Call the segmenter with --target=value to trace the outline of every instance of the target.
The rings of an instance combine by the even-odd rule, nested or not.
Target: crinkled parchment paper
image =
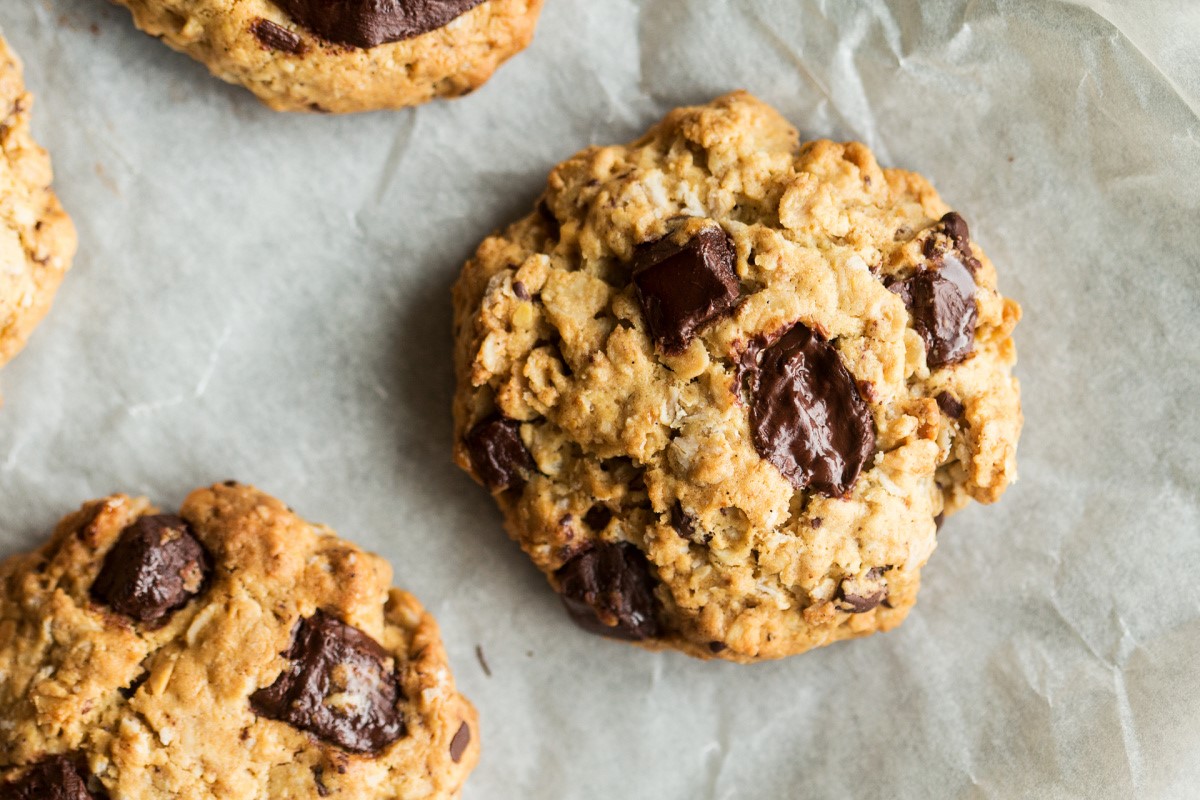
[[[191,488],[229,477],[257,484],[393,561],[397,574],[441,619],[460,684],[482,710],[484,755],[468,798],[1195,798],[1200,793],[1200,246],[1200,3],[1190,0],[875,2],[776,0],[549,0],[535,44],[471,97],[412,110],[344,118],[278,115],[132,28],[125,11],[96,0],[0,0],[0,24],[26,62],[39,138],[54,154],[58,190],[80,229],[80,255],[51,315],[0,380],[0,554],[35,546],[59,517],[85,499],[123,489],[174,507]],[[741,86],[777,105],[807,136],[865,140],[883,163],[922,171],[966,217],[1026,315],[1017,332],[1027,423],[1020,451],[1021,480],[995,508],[971,508],[945,526],[916,611],[898,632],[752,668],[643,652],[578,633],[521,552],[505,538],[488,497],[449,463],[451,363],[449,285],[481,237],[530,208],[551,165],[587,144],[627,141],[667,111]]]

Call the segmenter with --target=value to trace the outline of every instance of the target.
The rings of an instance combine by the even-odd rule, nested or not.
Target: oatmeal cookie
[[[118,495],[88,503],[62,521],[49,542],[34,553],[10,557],[0,569],[0,797],[101,798],[455,798],[478,758],[477,717],[470,703],[456,691],[437,625],[412,595],[389,587],[392,571],[385,561],[296,516],[286,505],[249,487],[230,482],[191,493],[177,515],[159,513],[144,500]]]
[[[439,97],[454,97],[470,92],[488,80],[499,65],[530,44],[543,0],[293,0],[116,0],[131,10],[136,26],[205,64],[216,77],[244,86],[275,110],[343,113],[417,105]]]
[[[993,503],[1016,476],[1015,455],[1022,420],[1012,337],[1020,306],[998,293],[994,267],[970,235],[967,225],[917,173],[881,168],[862,143],[800,142],[796,130],[774,110],[743,92],[677,110],[629,146],[590,147],[554,169],[535,211],[482,243],[454,287],[457,380],[454,458],[494,494],[510,532],[562,597],[570,616],[589,630],[651,646],[744,662],[778,657],[897,626],[915,603],[921,569],[934,550],[939,519],[973,499]]]

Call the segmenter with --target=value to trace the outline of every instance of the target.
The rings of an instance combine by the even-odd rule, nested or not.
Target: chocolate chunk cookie
[[[456,691],[436,623],[410,594],[389,587],[392,571],[385,561],[340,539],[329,529],[305,522],[276,499],[232,482],[192,492],[177,515],[159,514],[145,500],[119,495],[88,503],[60,523],[51,540],[35,553],[8,558],[0,566],[0,797],[139,798],[315,797],[382,798],[456,798],[478,758],[478,722],[473,706]]]
[[[972,500],[993,503],[1015,477],[1015,451],[1022,422],[1011,335],[1021,310],[996,289],[996,273],[963,220],[919,174],[879,167],[869,149],[858,143],[800,142],[796,130],[770,108],[743,92],[677,111],[629,146],[591,147],[554,169],[533,213],[483,242],[454,288],[457,375],[455,458],[496,497],[511,533],[559,592],[569,617],[588,631],[649,646],[744,662],[780,656],[898,626],[915,602],[921,571],[936,545],[936,521]]]
[[[34,328],[49,311],[55,294],[71,263],[76,247],[75,229],[50,187],[52,175],[48,154],[31,138],[29,117],[33,97],[25,89],[20,61],[0,37],[0,366],[21,351]]]
[[[131,10],[136,26],[207,65],[216,77],[245,86],[275,110],[341,113],[416,105],[440,97],[455,97],[481,86],[504,61],[529,45],[543,0],[217,0],[117,0]]]

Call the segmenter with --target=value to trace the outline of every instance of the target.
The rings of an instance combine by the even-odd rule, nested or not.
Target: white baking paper
[[[52,312],[25,352],[0,375],[0,555],[37,545],[58,518],[85,499],[123,489],[174,507],[190,489],[229,477],[255,483],[394,562],[399,583],[415,592],[440,619],[460,685],[482,712],[483,761],[468,786],[470,800],[608,798],[1200,798],[1200,96],[1200,4],[1194,0],[984,0],[837,2],[830,0],[549,0],[535,44],[471,97],[412,110],[341,118],[279,115],[133,28],[125,11],[98,0],[0,0],[0,24],[27,64],[38,137],[53,153],[59,193],[80,229],[80,254]],[[749,668],[646,652],[577,632],[520,550],[506,539],[488,496],[450,463],[450,282],[482,236],[529,210],[551,166],[585,145],[630,140],[671,108],[743,86],[779,107],[807,136],[865,140],[884,164],[922,171],[963,214],[1026,314],[1017,332],[1026,421],[1020,452],[1021,479],[996,507],[969,509],[944,527],[917,609],[898,632]]]

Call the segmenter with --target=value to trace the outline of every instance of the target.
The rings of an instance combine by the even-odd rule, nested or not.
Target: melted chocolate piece
[[[942,255],[939,269],[925,269],[908,280],[914,326],[926,343],[926,362],[933,369],[961,361],[972,351],[977,315],[974,278],[963,262],[952,253]]]
[[[867,460],[872,457],[875,447],[874,419],[834,346],[799,322],[762,351],[755,364],[757,347],[750,348],[746,354],[750,361],[745,366],[750,383],[750,420],[753,442],[760,455],[776,467],[798,489],[810,488],[830,496],[842,496],[852,488]]]
[[[612,510],[603,505],[598,504],[592,506],[584,516],[584,522],[593,530],[597,532],[603,531],[609,524],[613,516]]]
[[[301,38],[295,33],[267,19],[260,18],[251,24],[251,31],[263,46],[269,49],[280,51],[295,55],[304,54],[306,48]]]
[[[971,354],[977,318],[975,272],[982,266],[971,251],[968,225],[956,212],[949,212],[940,221],[934,235],[925,240],[923,251],[927,261],[916,274],[905,280],[890,278],[884,283],[886,287],[900,296],[912,314],[914,327],[926,342],[926,364],[933,369],[961,361]]]
[[[948,416],[955,419],[961,418],[965,409],[961,402],[948,392],[942,391],[936,395],[935,400],[940,409]]]
[[[886,583],[882,581],[882,570],[876,567],[869,570],[862,579],[848,578],[842,581],[838,591],[838,606],[841,610],[853,613],[861,613],[869,611],[882,603],[887,596],[887,588]]]
[[[525,473],[534,470],[534,462],[520,437],[519,422],[495,415],[475,425],[467,435],[466,442],[472,465],[487,487],[493,491],[523,486],[526,480]]]
[[[184,605],[201,590],[211,570],[210,557],[182,518],[172,515],[154,515],[140,518],[122,532],[117,542],[106,555],[103,565],[91,589],[92,597],[119,613],[151,625],[164,625],[171,613]]]
[[[471,740],[471,732],[467,723],[463,722],[452,738],[450,743],[449,750],[451,758],[454,763],[459,763]]]
[[[49,758],[31,767],[22,778],[0,786],[0,797],[4,800],[101,800],[107,796],[102,793],[92,793],[88,788],[87,773],[81,771],[72,760],[62,755]]]
[[[564,605],[575,623],[590,632],[618,639],[641,640],[655,637],[661,632],[656,616],[658,604],[653,592],[656,580],[644,555],[636,546],[628,543],[599,542],[593,547],[575,556],[555,573]]]
[[[524,301],[530,301],[531,296],[527,288],[523,282],[519,281],[514,281],[512,284],[512,288],[515,295],[520,299]]]
[[[440,28],[484,1],[482,0],[273,0],[299,23],[328,41],[360,48],[370,48],[382,44],[411,38]]]
[[[649,331],[658,348],[668,354],[682,352],[703,328],[732,311],[739,297],[739,284],[734,272],[735,250],[724,231],[717,226],[703,229],[681,247],[667,238],[639,246],[634,256],[633,279]]]
[[[256,691],[249,699],[253,710],[261,716],[285,722],[354,753],[378,753],[407,733],[403,716],[396,706],[402,695],[398,681],[389,665],[391,655],[364,632],[318,610],[312,617],[300,620],[294,633],[292,645],[282,654],[292,662],[271,686]]]

